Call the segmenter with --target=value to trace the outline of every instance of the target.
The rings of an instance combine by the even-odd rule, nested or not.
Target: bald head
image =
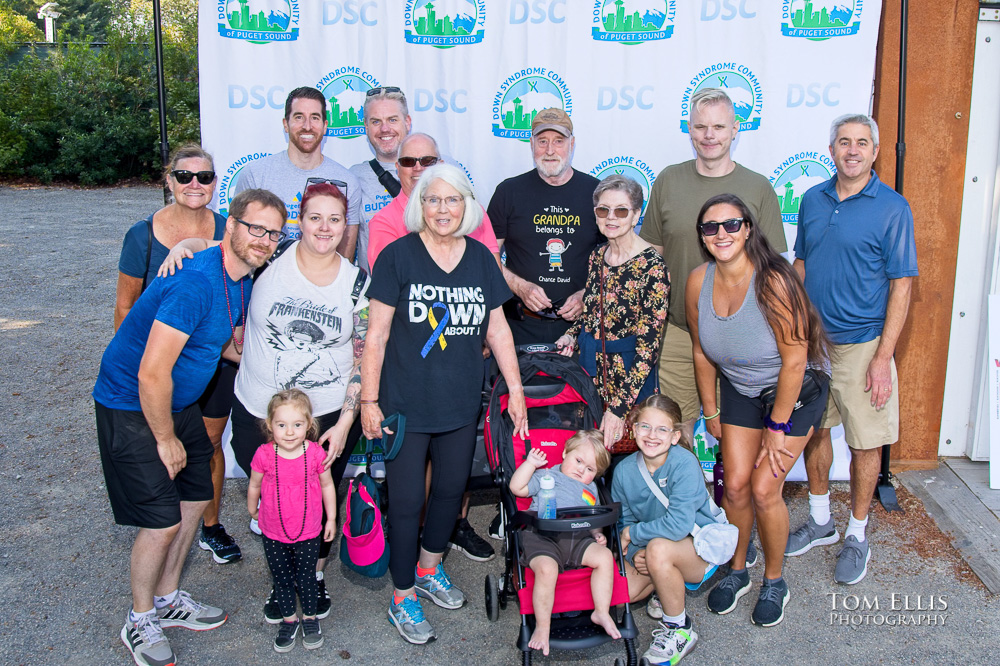
[[[422,172],[432,164],[422,165],[418,159],[428,157],[439,158],[440,155],[436,141],[429,135],[422,133],[414,133],[405,137],[400,145],[397,163],[397,171],[402,190],[408,197],[411,193]],[[418,160],[413,166],[407,167],[400,163],[405,158],[414,158]]]

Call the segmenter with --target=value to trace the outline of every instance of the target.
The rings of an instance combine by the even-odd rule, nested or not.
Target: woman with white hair
[[[454,165],[438,164],[424,172],[410,196],[404,216],[409,234],[389,244],[380,254],[369,289],[370,319],[362,365],[361,407],[363,431],[369,439],[396,434],[382,424],[385,413],[405,415],[405,430],[397,456],[386,463],[389,503],[390,571],[395,589],[388,616],[405,640],[422,645],[436,636],[424,616],[417,594],[444,608],[457,609],[465,603],[465,594],[451,582],[440,563],[459,511],[473,458],[483,376],[482,343],[489,343],[510,390],[509,414],[514,418],[515,431],[527,437],[526,408],[513,341],[501,308],[511,294],[493,257],[484,245],[465,236],[481,223],[482,213],[466,176]],[[418,536],[420,512],[424,502],[424,468],[429,451],[433,472],[422,537]]]

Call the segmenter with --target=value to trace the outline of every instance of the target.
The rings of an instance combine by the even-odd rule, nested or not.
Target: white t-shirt
[[[273,262],[255,282],[248,314],[243,354],[235,384],[235,395],[249,412],[259,418],[265,418],[268,402],[276,392],[289,388],[300,388],[309,396],[316,416],[334,412],[342,408],[353,362],[352,340],[354,313],[367,307],[367,278],[356,305],[350,298],[360,269],[342,257],[339,273],[334,281],[326,286],[316,286],[302,274],[297,264],[295,243]]]

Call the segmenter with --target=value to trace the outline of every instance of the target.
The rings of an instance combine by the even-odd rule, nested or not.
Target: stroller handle
[[[603,528],[617,523],[620,516],[621,506],[618,501],[607,505],[571,507],[557,509],[557,519],[539,519],[536,511],[517,511],[511,519],[511,523],[515,528],[530,527],[540,531],[561,532],[568,532]]]

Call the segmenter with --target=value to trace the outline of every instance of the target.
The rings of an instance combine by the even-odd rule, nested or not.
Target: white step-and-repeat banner
[[[287,148],[281,122],[286,94],[298,86],[315,86],[329,99],[325,154],[347,167],[374,157],[364,136],[362,106],[366,90],[379,86],[398,86],[407,94],[414,130],[429,133],[468,173],[485,205],[500,180],[533,168],[527,139],[534,112],[557,105],[572,115],[577,139],[573,167],[600,177],[619,172],[638,180],[646,194],[660,169],[694,156],[686,131],[691,94],[704,87],[724,87],[733,99],[742,128],[732,152],[738,162],[770,178],[781,204],[789,246],[794,242],[799,197],[809,187],[831,176],[834,166],[828,152],[830,121],[839,114],[870,111],[881,0],[201,0],[199,30],[202,143],[214,156],[220,177],[214,207],[225,211],[242,169],[253,161]],[[835,476],[846,477],[845,454],[837,456]]]

